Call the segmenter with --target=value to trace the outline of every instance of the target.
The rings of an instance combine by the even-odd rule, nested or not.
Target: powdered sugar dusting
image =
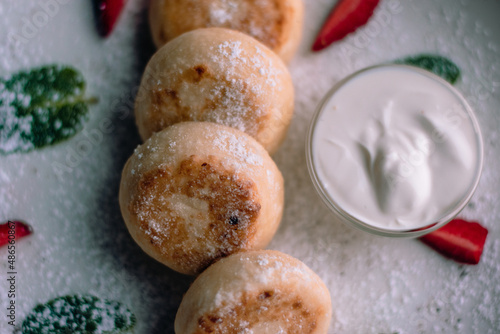
[[[234,19],[235,14],[239,13],[239,9],[238,5],[239,1],[229,0],[223,0],[218,2],[214,1],[209,4],[209,16],[210,24],[216,26],[223,25],[227,23],[231,23]]]
[[[136,113],[141,134],[145,140],[153,133],[178,122],[187,121],[202,121],[219,123],[238,129],[252,136],[269,150],[273,152],[283,136],[293,111],[292,99],[293,88],[289,73],[285,65],[278,56],[253,39],[239,32],[217,28],[190,31],[158,51],[146,68],[146,73],[153,73],[151,79],[145,75],[141,84],[139,96],[144,96],[146,103],[136,103]],[[183,58],[181,50],[188,50],[189,57]],[[165,61],[173,57],[175,61]],[[161,71],[156,70],[158,66],[162,67]]]
[[[287,14],[285,6],[281,7],[276,5],[273,0],[259,0],[255,1],[241,0],[219,0],[210,2],[207,6],[207,11],[208,19],[207,26],[224,27],[244,32],[262,42],[271,48],[277,45],[280,41],[282,31],[283,17]]]
[[[278,224],[281,207],[274,208],[277,214],[262,214],[271,203],[264,203],[262,199],[267,197],[276,198],[282,189],[266,183],[265,169],[271,162],[266,151],[248,136],[233,129],[211,123],[186,122],[177,124],[154,135],[135,150],[124,170],[120,192],[120,204],[126,218],[127,225],[142,247],[149,250],[150,255],[174,269],[184,273],[195,274],[217,259],[241,250],[253,248],[253,244],[259,244],[261,236],[256,232],[265,224],[272,226]]]
[[[247,63],[245,58],[241,58],[242,54],[243,51],[241,47],[241,41],[227,41],[217,46],[218,50],[221,54],[229,59],[229,60],[234,62],[236,59],[240,59],[240,57],[243,63]]]
[[[273,63],[273,59],[268,56],[258,45],[254,45],[255,53],[250,54],[241,47],[241,41],[227,41],[218,45],[217,49],[220,55],[229,60],[229,65],[226,72],[227,76],[231,76],[234,72],[233,71],[240,66],[240,63],[249,65],[256,69],[256,73],[265,78],[265,83],[270,87],[279,91],[281,91],[282,87],[276,87],[278,82],[280,81],[279,76],[283,75],[283,72],[278,65]],[[257,94],[263,94],[268,91],[263,91],[266,87],[254,87],[254,92]],[[220,61],[219,57],[215,56],[215,60]]]
[[[27,151],[34,148],[34,144],[23,136],[23,134],[31,132],[31,124],[34,116],[29,115],[25,117],[20,117],[17,113],[17,108],[11,105],[15,101],[21,102],[22,107],[27,107],[30,102],[30,96],[20,96],[20,94],[16,94],[16,91],[7,90],[4,83],[0,81],[0,152],[6,152],[8,153],[17,150]]]
[[[208,115],[208,119],[204,116],[206,120],[228,125],[255,136],[260,130],[259,119],[268,115],[273,107],[273,100],[267,97],[274,96],[283,90],[282,83],[284,76],[283,71],[278,64],[273,64],[273,59],[263,52],[259,47],[255,45],[255,53],[243,49],[241,41],[235,40],[222,42],[216,47],[212,56],[213,61],[220,64],[228,64],[222,66],[224,71],[221,75],[226,77],[223,81],[212,88],[210,92],[211,99],[218,101],[219,112]],[[242,66],[250,67],[250,76],[245,78],[239,74]]]
[[[197,314],[197,307],[203,312],[197,325],[206,332],[215,332],[223,334],[247,332],[256,333],[290,333],[296,331],[300,333],[313,333],[315,328],[321,332],[329,318],[329,308],[328,291],[319,281],[318,277],[301,262],[279,252],[271,251],[258,251],[256,252],[238,253],[220,261],[200,276],[193,284],[193,290],[188,291],[179,311],[181,313],[186,311],[183,304],[188,300],[193,309],[188,311]],[[203,287],[208,290],[200,296],[192,293]],[[205,322],[205,319],[220,319],[220,321]]]
[[[241,164],[248,164],[254,166],[263,166],[263,160],[262,156],[256,153],[252,145],[247,141],[249,141],[246,137],[242,136],[237,137],[236,134],[227,131],[219,133],[213,140],[214,144],[219,148],[228,154],[234,156],[231,162],[241,166]]]
[[[296,90],[296,111],[286,141],[274,157],[286,180],[286,207],[283,222],[270,247],[290,254],[302,260],[322,278],[330,290],[334,307],[334,319],[328,333],[451,333],[496,334],[500,325],[500,260],[500,208],[498,204],[500,184],[498,169],[500,120],[498,116],[500,80],[498,57],[500,46],[498,27],[498,2],[490,0],[482,1],[462,0],[382,1],[373,19],[364,28],[319,53],[311,53],[310,48],[321,24],[334,4],[329,0],[305,0],[306,15],[303,43],[290,66]],[[133,67],[133,60],[138,49],[133,36],[146,40],[150,31],[137,32],[135,24],[142,21],[146,28],[146,15],[136,9],[141,2],[129,1],[112,35],[106,40],[99,39],[95,32],[90,2],[67,1],[25,47],[17,48],[8,39],[8,33],[22,33],[24,16],[28,21],[42,9],[37,1],[18,0],[0,3],[3,15],[0,32],[0,72],[4,75],[25,68],[56,62],[75,65],[88,80],[89,95],[99,96],[100,103],[90,111],[91,118],[84,128],[93,131],[104,118],[112,119],[114,128],[86,154],[79,146],[89,140],[83,133],[62,144],[27,154],[14,154],[0,158],[0,212],[2,219],[23,218],[34,227],[34,235],[17,242],[18,270],[17,319],[21,321],[36,304],[64,294],[86,292],[124,302],[138,317],[136,334],[154,333],[160,330],[171,333],[177,308],[192,280],[176,273],[148,257],[130,237],[123,223],[116,200],[120,175],[125,162],[139,142],[130,108],[112,113],[119,102],[128,106],[144,66]],[[476,112],[485,141],[485,159],[483,176],[472,201],[460,216],[480,222],[490,230],[481,262],[478,266],[459,265],[442,257],[415,240],[396,240],[374,237],[351,229],[336,221],[322,205],[310,182],[304,156],[304,144],[308,126],[316,105],[330,87],[346,76],[361,68],[422,52],[438,53],[452,59],[462,69],[462,78],[457,87],[467,98]],[[72,168],[60,176],[51,168],[54,161]],[[3,273],[0,291],[6,291],[4,260],[1,267]],[[0,332],[11,332],[4,319],[0,323]],[[1,297],[0,304],[4,310],[8,299]],[[1,248],[0,257],[5,260],[7,249]],[[182,140],[170,144],[182,145]]]

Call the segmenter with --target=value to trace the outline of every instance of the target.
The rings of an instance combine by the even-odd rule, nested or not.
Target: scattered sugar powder
[[[268,264],[269,262],[266,256],[259,256],[258,259],[257,263],[261,266],[264,266]]]
[[[268,107],[267,105],[252,105],[253,101],[248,97],[248,92],[251,91],[255,94],[260,94],[260,89],[257,93],[255,88],[259,85],[252,85],[246,82],[242,79],[231,79],[227,85],[219,84],[212,88],[209,95],[209,100],[217,101],[218,108],[217,112],[213,112],[203,116],[203,120],[224,124],[233,127],[250,134],[258,134],[258,124],[254,120],[258,119],[266,114]],[[196,109],[193,118],[196,119]]]
[[[211,47],[211,61],[216,66],[220,66],[216,79],[211,81],[208,87],[201,85],[196,85],[190,88],[199,90],[197,95],[191,90],[181,91],[181,104],[188,106],[189,118],[193,120],[214,122],[227,125],[236,128],[253,136],[257,136],[266,122],[266,117],[272,112],[281,113],[280,106],[273,104],[283,104],[279,94],[283,89],[282,84],[287,75],[282,64],[275,63],[268,53],[264,52],[259,48],[247,50],[239,40],[228,40]],[[198,109],[191,106],[204,101],[216,101],[217,110],[207,113],[200,113]]]
[[[208,9],[209,26],[213,26],[224,27],[244,32],[260,41],[274,45],[276,42],[276,35],[277,31],[272,30],[281,28],[278,26],[281,19],[281,15],[275,11],[272,1],[266,0],[262,1],[222,0],[210,2],[207,9]],[[262,24],[263,21],[267,24]]]
[[[284,73],[277,64],[274,64],[273,59],[268,56],[258,45],[255,45],[255,54],[249,55],[241,46],[241,41],[226,41],[218,45],[217,49],[222,56],[229,60],[229,64],[226,75],[229,76],[233,74],[233,71],[237,69],[240,63],[252,65],[262,77],[265,81],[266,85],[279,91],[282,89],[277,83],[281,80],[277,78]],[[268,94],[267,87],[254,87],[253,91],[257,94]],[[216,55],[215,58],[218,62],[219,59]]]
[[[209,10],[208,14],[209,16],[210,24],[214,26],[219,26],[224,24],[233,22],[235,14],[238,14],[240,9],[238,5],[240,1],[228,0],[222,0],[220,1],[214,1],[209,4]]]
[[[229,155],[234,157],[234,159],[230,159],[230,163],[235,164],[241,168],[245,164],[256,166],[263,166],[263,158],[253,151],[255,150],[250,146],[246,137],[242,136],[237,137],[233,132],[223,131],[216,136],[212,139],[215,146],[227,153]]]
[[[244,63],[246,62],[246,59],[242,57],[244,51],[241,47],[241,41],[226,41],[220,45],[219,44],[218,49],[220,53],[221,54],[226,57],[231,61],[236,61],[236,60],[240,61]]]
[[[26,151],[30,150],[34,148],[33,142],[29,140],[31,132],[31,126],[33,119],[32,115],[23,116],[19,115],[17,109],[14,105],[16,103],[21,103],[21,105],[25,107],[29,105],[31,98],[17,93],[15,89],[11,90],[6,89],[5,84],[0,80],[0,153],[10,153],[17,150]]]
[[[272,59],[269,59],[259,46],[255,46],[256,56],[250,58],[251,63],[257,68],[259,69],[259,73],[265,76],[266,80],[266,84],[280,91],[283,90],[281,86],[277,85],[278,81],[279,81],[278,76],[282,74],[282,71],[276,66],[274,64]]]
[[[385,1],[367,26],[319,53],[311,53],[309,49],[322,21],[332,7],[331,0],[305,0],[306,17],[301,48],[290,65],[296,93],[295,114],[286,141],[274,157],[286,181],[286,204],[282,223],[270,246],[302,260],[324,280],[332,295],[334,318],[329,333],[451,333],[496,334],[500,325],[500,207],[498,203],[500,184],[498,169],[500,120],[498,116],[500,72],[498,61],[500,42],[494,14],[500,9],[496,1],[449,0],[435,1]],[[0,67],[5,73],[60,59],[79,66],[89,81],[88,88],[100,97],[100,103],[92,113],[93,120],[84,126],[90,130],[104,117],[112,117],[116,129],[59,180],[49,167],[54,162],[64,163],[84,136],[78,136],[63,144],[27,154],[14,154],[0,158],[0,212],[4,220],[10,217],[24,218],[34,225],[35,233],[17,244],[18,272],[17,316],[21,321],[36,304],[65,293],[90,292],[123,301],[137,314],[137,334],[175,331],[173,325],[177,308],[192,279],[179,275],[149,258],[133,241],[124,225],[116,199],[121,171],[126,160],[140,140],[132,119],[119,120],[112,115],[113,100],[129,94],[138,83],[129,77],[141,75],[142,66],[132,67],[130,61],[137,51],[135,23],[142,20],[143,36],[148,34],[145,11],[129,12],[140,3],[129,2],[111,39],[96,42],[89,7],[82,2],[72,2],[60,7],[60,11],[38,35],[23,50],[15,51],[4,36],[9,32],[21,32],[24,17],[41,9],[36,2],[19,1],[1,5],[5,17],[0,24],[0,40],[6,47],[0,48]],[[462,69],[462,79],[457,85],[475,109],[483,134],[485,149],[484,173],[472,201],[460,215],[480,222],[490,230],[481,263],[476,266],[460,265],[444,258],[417,241],[379,238],[348,228],[337,221],[320,202],[310,181],[304,155],[304,141],[313,112],[323,95],[338,81],[358,69],[421,52],[439,53],[452,59]],[[399,4],[400,13],[383,12],[385,4]],[[349,58],[343,51],[347,46],[354,51]],[[5,321],[0,321],[0,332],[7,332]],[[5,308],[6,297],[0,303]],[[0,256],[7,254],[3,247]]]

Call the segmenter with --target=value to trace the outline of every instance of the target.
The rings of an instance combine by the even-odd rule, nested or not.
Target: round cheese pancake
[[[303,263],[292,257],[277,251],[252,251],[234,254],[217,262],[201,274],[194,282],[183,298],[175,320],[175,334],[189,334],[216,333],[221,334],[244,333],[275,334],[279,333],[296,334],[327,334],[331,316],[331,303],[329,291],[319,277]]]
[[[153,133],[173,124],[184,121],[201,121],[214,122],[236,128],[252,136],[272,154],[283,141],[292,116],[294,104],[294,92],[291,77],[284,63],[269,49],[254,39],[240,32],[219,28],[207,28],[192,31],[184,34],[173,40],[158,50],[146,67],[135,102],[135,115],[140,135],[144,140],[150,137]]]
[[[154,43],[159,47],[183,33],[200,28],[215,27],[222,27],[240,31],[253,37],[261,42],[275,52],[286,62],[290,60],[298,47],[302,35],[303,17],[303,4],[301,0],[162,0],[152,0],[149,14],[150,26]]]
[[[157,133],[136,149],[124,167],[120,188],[119,198],[122,215],[132,237],[147,254],[176,271],[187,274],[197,274],[217,259],[239,251],[264,248],[275,234],[282,216],[284,195],[283,180],[280,172],[264,148],[251,137],[235,129],[214,123],[196,122],[185,122],[177,124]]]

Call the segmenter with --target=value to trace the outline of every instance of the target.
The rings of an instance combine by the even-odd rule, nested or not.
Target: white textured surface
[[[500,185],[498,132],[500,128],[500,2],[493,0],[400,1],[385,0],[369,25],[355,34],[319,53],[308,51],[319,28],[335,0],[307,0],[303,44],[290,66],[296,90],[296,112],[286,142],[274,157],[286,181],[286,210],[282,224],[271,246],[301,259],[323,278],[332,293],[334,316],[330,333],[496,333],[500,327]],[[54,1],[17,0],[0,2],[0,75],[7,75],[19,69],[55,62],[69,64],[81,70],[88,82],[88,93],[99,97],[100,103],[92,109],[84,132],[61,144],[34,152],[0,157],[0,219],[23,219],[33,225],[36,234],[17,243],[17,324],[38,303],[64,294],[86,292],[126,303],[138,315],[138,333],[171,333],[178,305],[191,280],[171,271],[147,257],[131,239],[121,220],[117,200],[119,177],[124,163],[140,140],[129,110],[144,66],[151,52],[143,8],[146,1],[130,0],[117,28],[109,39],[101,40],[95,32],[90,1],[65,1],[44,20],[40,4]],[[462,69],[462,78],[457,85],[476,111],[485,141],[485,168],[476,194],[461,216],[479,221],[490,230],[482,260],[478,266],[462,266],[441,257],[417,241],[380,238],[353,230],[334,220],[315,194],[306,169],[304,146],[306,131],[317,103],[332,85],[345,76],[364,67],[420,52],[434,52],[450,57]],[[0,250],[0,308],[6,307],[6,248]],[[31,36],[17,47],[7,37],[13,33],[23,34]],[[26,31],[27,21],[42,23],[35,32]],[[0,320],[0,333],[10,333],[3,314]],[[110,131],[105,130],[104,122],[113,122]]]

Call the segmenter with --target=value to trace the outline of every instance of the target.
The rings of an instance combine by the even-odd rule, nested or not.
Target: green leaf
[[[83,127],[83,122],[87,117],[89,103],[95,103],[95,99],[85,99],[85,81],[82,75],[76,70],[70,67],[57,65],[50,65],[33,69],[28,72],[21,71],[5,79],[0,79],[0,153],[7,154],[17,152],[25,152],[57,143],[74,135]]]
[[[127,308],[122,304],[116,301],[110,301],[101,299],[91,295],[69,295],[51,300],[45,304],[36,306],[27,317],[22,324],[22,334],[70,334],[91,334],[95,333],[106,334],[128,333],[135,327],[136,321],[135,315]]]
[[[394,61],[398,64],[403,64],[410,65],[422,68],[427,70],[441,77],[452,84],[456,82],[460,75],[460,70],[458,66],[450,60],[442,56],[437,55],[425,54],[419,54],[421,55],[412,56],[401,59]]]

